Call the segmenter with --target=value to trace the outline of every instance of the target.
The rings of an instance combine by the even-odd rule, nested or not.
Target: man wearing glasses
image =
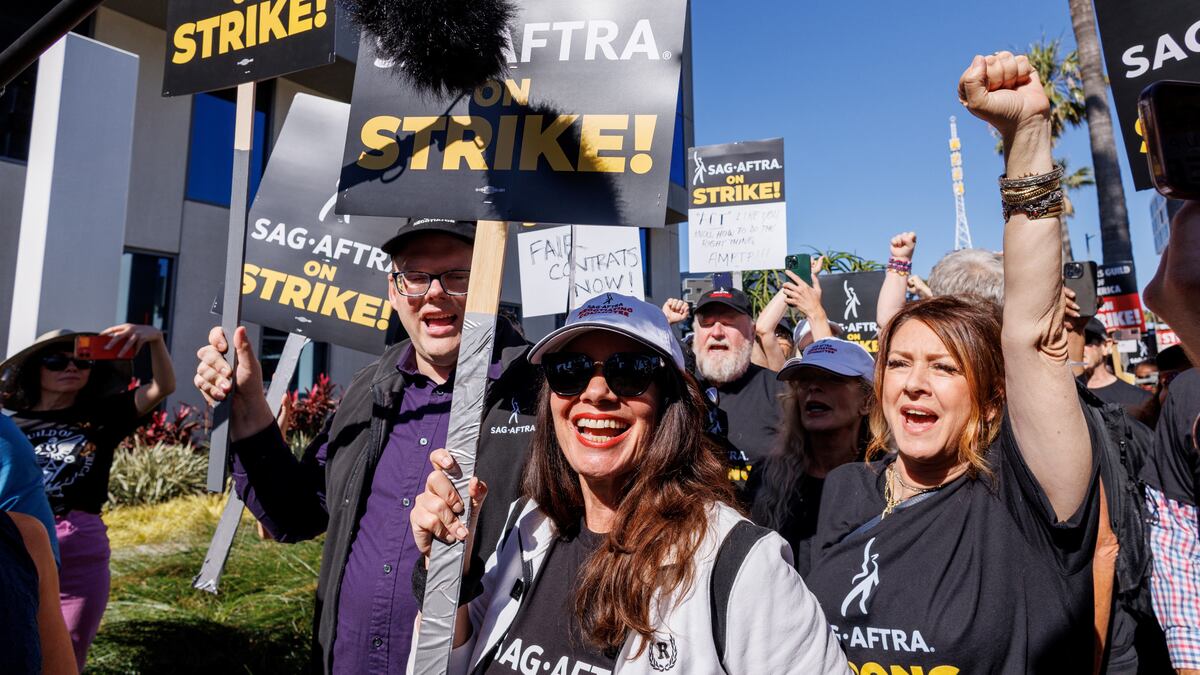
[[[388,276],[388,298],[410,338],[388,348],[378,361],[356,374],[335,413],[298,461],[286,447],[264,396],[261,371],[242,327],[233,338],[238,357],[237,385],[231,408],[233,475],[238,494],[277,541],[292,542],[326,534],[315,612],[316,654],[325,673],[385,673],[405,670],[417,606],[409,579],[419,556],[409,529],[409,510],[432,469],[429,453],[445,444],[471,264],[475,223],[428,218],[411,220],[380,248],[392,257],[392,271]],[[506,506],[516,498],[533,428],[541,376],[524,358],[529,345],[502,319],[497,327],[486,414],[479,444],[476,471],[497,503]],[[219,326],[210,333],[210,345],[200,349],[195,384],[210,401],[223,400],[229,391],[229,370],[220,354],[227,346]],[[470,569],[481,571],[504,526],[505,508],[481,511]],[[462,588],[466,600],[474,586],[469,580]]]

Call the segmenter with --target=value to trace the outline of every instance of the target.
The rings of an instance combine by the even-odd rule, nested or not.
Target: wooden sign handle
[[[451,478],[466,508],[461,518],[468,523],[474,516],[469,510],[468,483],[474,473],[480,430],[485,408],[488,371],[492,358],[507,238],[507,223],[500,221],[479,221],[474,242],[471,272],[457,364],[447,439],[447,449],[459,464],[460,474]],[[454,641],[454,630],[464,563],[465,546],[461,543],[450,545],[434,539],[429,563],[419,636],[414,662],[414,673],[421,675],[440,675],[446,673]],[[493,509],[507,505],[492,505]]]

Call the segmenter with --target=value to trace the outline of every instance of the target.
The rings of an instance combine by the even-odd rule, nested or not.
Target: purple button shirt
[[[397,367],[406,377],[400,407],[373,476],[370,490],[344,571],[338,603],[338,622],[333,650],[333,673],[400,673],[406,670],[418,605],[412,593],[411,572],[420,555],[412,537],[409,516],[415,497],[424,491],[425,479],[434,468],[427,458],[432,450],[445,446],[452,396],[452,380],[440,386],[417,371],[414,351],[411,346],[400,357]],[[494,380],[500,375],[500,363],[493,363],[488,376]]]

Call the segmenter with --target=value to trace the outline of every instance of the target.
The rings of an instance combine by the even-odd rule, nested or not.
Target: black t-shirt
[[[1190,369],[1177,376],[1171,383],[1156,429],[1156,442],[1151,459],[1142,467],[1141,476],[1148,486],[1162,493],[1165,497],[1187,505],[1200,505],[1200,452],[1197,445],[1197,424],[1200,413],[1200,370]]]
[[[750,468],[769,454],[777,439],[781,416],[780,396],[784,385],[776,379],[776,373],[751,363],[748,370],[741,378],[718,388],[719,398],[718,404],[727,438],[731,447],[729,460],[736,466],[745,463]]]
[[[914,497],[872,528],[860,529],[884,510],[885,467],[895,456],[874,463],[845,465],[828,474],[811,570],[806,582],[824,608],[828,622],[852,664],[865,673],[870,663],[883,666],[879,672],[965,673],[1091,673],[1093,655],[1093,584],[1091,566],[1098,524],[1097,453],[1093,453],[1091,488],[1079,510],[1066,522],[1057,525],[1053,508],[1024,462],[1006,419],[1002,432],[986,455],[993,476],[972,480],[963,476],[924,498]]]
[[[1114,382],[1101,388],[1089,388],[1089,391],[1105,402],[1126,406],[1134,406],[1143,404],[1152,394],[1136,386],[1129,384],[1122,380],[1118,379]]]
[[[791,546],[797,571],[806,578],[810,571],[812,560],[812,541],[816,534],[818,522],[818,516],[825,480],[805,474],[801,474],[797,487],[790,500],[790,510],[784,521],[776,531],[785,538]],[[765,478],[772,470],[771,460],[767,460],[751,473],[746,488],[747,503],[753,513],[754,500],[758,498]],[[760,525],[768,526],[755,513],[755,520]]]
[[[592,533],[582,526],[577,537],[560,539],[553,545],[542,565],[530,596],[525,599],[507,633],[483,672],[489,675],[536,672],[540,675],[571,675],[590,672],[600,675],[609,675],[616,664],[617,653],[607,654],[585,640],[573,606],[577,580],[582,566],[602,541],[603,535]]]
[[[134,399],[135,392],[131,390],[103,398],[95,402],[59,410],[19,412],[13,419],[33,445],[38,463],[42,470],[47,496],[54,512],[60,516],[74,509],[99,514],[107,499],[109,476],[116,446],[137,427],[138,416]]]

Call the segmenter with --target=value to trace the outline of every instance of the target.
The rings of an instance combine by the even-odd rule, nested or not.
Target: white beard
[[[703,379],[715,386],[721,386],[737,380],[747,372],[750,364],[753,347],[753,343],[747,341],[742,348],[718,352],[707,351],[703,352],[697,351],[695,355],[697,370]]]

